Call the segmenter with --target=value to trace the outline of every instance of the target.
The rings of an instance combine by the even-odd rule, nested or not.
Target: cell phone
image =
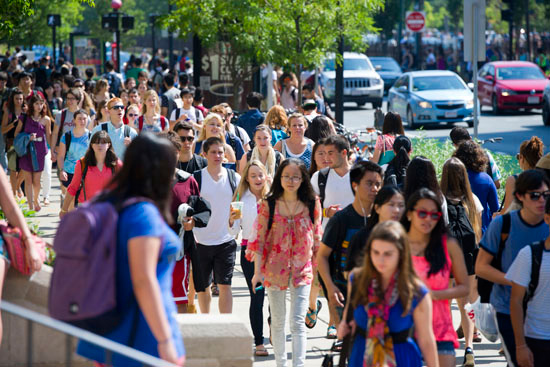
[[[256,285],[255,290],[257,292],[263,289],[264,288],[262,284],[263,283],[259,283],[259,281]]]

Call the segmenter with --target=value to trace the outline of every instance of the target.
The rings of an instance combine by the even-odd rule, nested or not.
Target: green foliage
[[[0,0],[0,9],[2,9],[0,16],[0,39],[4,39],[11,35],[16,25],[26,17],[31,17],[34,13],[33,5],[35,0]]]
[[[447,159],[451,157],[455,150],[455,149],[451,142],[448,138],[444,143],[436,139],[427,139],[425,133],[420,131],[419,136],[412,138],[413,148],[413,152],[411,157],[422,156],[428,157],[433,163],[436,169],[438,179],[440,179],[443,165]],[[504,196],[504,188],[507,177],[520,172],[519,166],[514,156],[490,151],[491,154],[500,170],[502,176],[501,183],[501,187],[498,191],[499,201],[502,201]]]
[[[7,8],[13,8],[12,19],[4,19],[4,12],[2,12],[2,25],[0,29],[6,24],[12,24],[11,31],[0,33],[0,39],[8,39],[12,43],[31,46],[37,44],[46,44],[51,43],[51,29],[47,24],[47,14],[61,14],[61,27],[57,27],[57,40],[62,41],[67,40],[74,27],[83,19],[82,13],[86,4],[93,6],[95,1],[91,0],[7,0],[9,4]],[[24,3],[26,7],[16,6]],[[0,3],[5,2],[6,0],[0,0]],[[15,18],[18,14],[19,18]]]

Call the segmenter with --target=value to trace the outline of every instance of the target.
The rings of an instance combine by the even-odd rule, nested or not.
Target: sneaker
[[[470,348],[466,348],[464,356],[463,365],[461,366],[466,367],[474,367],[475,365],[475,360],[473,350]]]
[[[456,330],[456,332],[458,339],[462,339],[464,338],[464,334],[463,331],[462,326],[458,326],[460,327]]]

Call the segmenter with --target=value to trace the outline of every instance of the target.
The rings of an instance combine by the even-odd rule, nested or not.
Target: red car
[[[481,106],[491,106],[494,114],[497,114],[503,110],[534,109],[541,109],[543,100],[543,92],[548,82],[542,70],[534,63],[522,61],[498,61],[485,64],[480,70],[478,74],[478,93]]]

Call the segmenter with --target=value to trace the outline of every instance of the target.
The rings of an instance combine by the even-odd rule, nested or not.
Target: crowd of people
[[[465,128],[455,126],[449,135],[457,150],[444,164],[440,181],[430,157],[414,156],[411,140],[405,135],[400,115],[388,111],[371,161],[355,155],[346,137],[337,134],[328,109],[309,83],[303,87],[304,104],[298,109],[291,75],[286,73],[275,95],[279,102],[264,115],[260,112],[263,96],[255,91],[246,96],[248,111],[235,119],[231,106],[225,103],[205,108],[200,88],[193,88],[168,71],[159,82],[142,69],[122,82],[107,62],[107,74],[92,85],[69,74],[52,73],[44,88],[37,87],[34,74],[23,71],[0,75],[0,91],[4,97],[1,131],[4,144],[0,160],[9,173],[10,191],[1,193],[0,204],[25,195],[30,209],[38,211],[49,203],[53,162],[63,189],[59,217],[67,216],[77,205],[90,201],[109,201],[121,207],[131,198],[149,199],[127,207],[120,215],[117,256],[119,298],[124,300],[124,320],[107,337],[146,352],[183,365],[185,352],[173,313],[211,313],[213,295],[217,295],[219,313],[233,313],[232,284],[238,249],[250,296],[249,314],[256,357],[268,356],[263,333],[267,318],[276,366],[287,366],[285,322],[290,321],[293,366],[305,366],[307,331],[317,325],[321,293],[327,300],[330,317],[326,338],[337,340],[332,349],[348,355],[350,366],[455,366],[459,335],[465,342],[463,366],[474,367],[474,343],[481,340],[464,306],[478,299],[478,277],[494,284],[487,300],[496,310],[499,332],[508,363],[524,367],[549,365],[545,347],[550,344],[550,319],[544,309],[550,278],[550,259],[542,255],[538,286],[525,304],[523,295],[531,291],[532,243],[539,242],[550,251],[550,154],[543,156],[544,144],[537,136],[521,144],[517,159],[523,172],[516,176],[503,178],[492,156],[473,141]],[[77,352],[99,363],[106,362],[97,347],[81,342]],[[450,305],[454,298],[460,309],[461,327],[454,331]],[[499,204],[497,189],[505,178],[506,198]],[[133,365],[122,357],[114,358],[115,365]],[[8,180],[0,173],[0,185],[8,187]],[[269,315],[264,314],[265,295],[269,303]],[[9,212],[15,224],[22,220]],[[4,245],[0,255],[8,261]],[[350,353],[342,347],[350,340]],[[0,260],[0,274],[7,264]]]

